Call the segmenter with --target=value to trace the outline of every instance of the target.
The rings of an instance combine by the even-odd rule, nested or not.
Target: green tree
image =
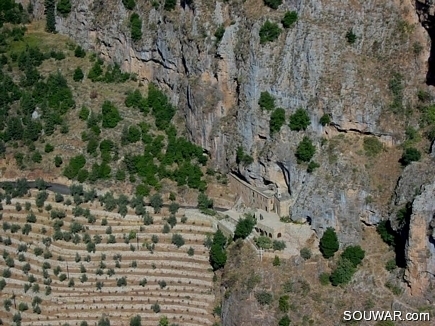
[[[268,42],[272,42],[278,38],[281,32],[281,30],[278,25],[278,24],[270,22],[268,19],[262,26],[260,29],[259,33],[260,39],[260,44],[264,44]]]
[[[352,278],[352,277],[355,272],[355,268],[353,264],[353,263],[346,259],[340,259],[338,262],[337,266],[330,276],[331,284],[335,286],[342,284],[346,284],[349,283]]]
[[[273,109],[275,106],[275,100],[274,98],[269,92],[265,91],[266,92],[261,92],[260,97],[258,103],[261,109],[264,109],[269,111]]]
[[[56,167],[60,167],[62,165],[63,161],[61,157],[62,156],[56,155],[54,159],[54,162]]]
[[[352,29],[349,29],[347,33],[346,34],[346,38],[348,43],[350,44],[354,44],[356,40],[356,38],[357,38],[355,33],[354,33]]]
[[[213,209],[213,200],[211,199],[205,194],[201,192],[198,196],[198,208],[201,210]]]
[[[140,17],[137,13],[133,13],[130,17],[130,23],[131,39],[132,37],[133,41],[137,41],[141,39],[142,37],[142,21]]]
[[[282,3],[282,0],[264,0],[264,4],[269,7],[276,10]]]
[[[115,105],[114,105],[109,101],[106,100],[103,104],[102,109],[102,124],[103,128],[115,128],[117,125],[122,119],[120,116],[119,112]]]
[[[341,258],[349,260],[353,265],[355,267],[357,267],[365,257],[365,251],[358,245],[356,246],[347,246],[341,255]]]
[[[176,0],[165,0],[164,9],[168,11],[170,11],[174,9],[175,9],[176,4]]]
[[[57,4],[57,11],[64,17],[68,16],[68,15],[71,11],[71,4],[70,0],[59,0]]]
[[[86,52],[85,51],[81,46],[77,45],[74,52],[75,57],[82,58],[84,58],[86,56]]]
[[[44,5],[45,5],[46,25],[46,31],[50,33],[55,33],[56,31],[55,6],[55,0],[45,0]]]
[[[421,154],[419,150],[415,148],[411,147],[407,148],[406,148],[401,157],[400,162],[403,166],[406,166],[410,164],[414,161],[419,161],[421,158]]]
[[[273,134],[276,132],[279,132],[282,126],[284,125],[285,121],[285,110],[282,108],[276,108],[271,115],[270,122],[270,133]]]
[[[73,79],[74,81],[79,82],[77,81],[82,81],[84,77],[84,74],[81,68],[79,67],[77,67],[74,72]]]
[[[141,316],[139,315],[137,315],[133,317],[130,320],[130,326],[140,326],[142,325],[141,320]]]
[[[324,257],[328,259],[329,258],[333,257],[335,253],[339,248],[339,244],[338,239],[336,233],[334,229],[330,227],[328,227],[324,233],[321,239],[319,244],[320,250]]]
[[[278,326],[289,326],[291,322],[290,317],[289,319],[288,315],[283,316],[280,320],[279,319]]]
[[[312,142],[309,138],[305,136],[301,142],[299,144],[296,151],[295,155],[299,163],[300,162],[309,162],[314,155],[315,153],[315,147],[312,143]]]
[[[214,35],[216,39],[216,44],[218,44],[222,39],[224,35],[225,31],[225,27],[222,23],[217,29],[214,34]]]
[[[329,114],[325,114],[320,118],[319,123],[323,126],[329,125],[331,122],[331,118]]]
[[[177,248],[179,248],[185,244],[185,240],[184,239],[181,235],[181,234],[176,233],[172,235],[171,243],[177,246]]]
[[[217,244],[213,244],[211,247],[210,252],[210,263],[212,267],[215,271],[224,267],[227,259],[227,256],[225,251],[222,247]]]
[[[133,10],[135,6],[136,5],[135,0],[122,0],[123,5],[124,3],[125,8],[129,10]]]
[[[295,113],[290,116],[290,120],[289,125],[290,129],[294,131],[306,130],[306,129],[311,123],[310,119],[306,110],[300,108],[298,109],[297,109]]]
[[[301,249],[300,252],[301,257],[305,259],[306,260],[310,259],[312,255],[311,250],[309,248],[305,247]]]
[[[156,214],[160,212],[163,205],[163,201],[162,196],[158,193],[157,193],[152,196],[151,196],[150,200],[150,204],[154,209],[154,211]]]
[[[284,28],[289,28],[297,21],[298,17],[298,15],[296,11],[287,11],[284,16],[281,22],[283,23]]]
[[[272,294],[266,291],[260,291],[255,293],[255,297],[260,305],[270,305],[272,302],[273,298]]]
[[[256,223],[255,219],[251,216],[250,217],[249,215],[244,218],[239,220],[236,226],[236,228],[234,234],[234,240],[241,238],[244,239],[248,237],[251,233]]]

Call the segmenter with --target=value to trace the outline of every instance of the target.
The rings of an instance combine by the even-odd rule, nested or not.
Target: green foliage
[[[376,229],[378,233],[381,237],[384,242],[391,246],[395,246],[395,233],[393,229],[391,228],[391,224],[389,220],[380,221]]]
[[[260,44],[264,44],[268,42],[272,42],[278,38],[281,32],[281,30],[278,25],[278,24],[270,22],[268,19],[262,26],[260,29],[259,33],[260,39]]]
[[[172,235],[171,243],[177,246],[177,248],[179,248],[185,244],[185,241],[181,235],[181,234],[176,233]]]
[[[295,155],[299,163],[300,162],[309,162],[314,155],[316,150],[314,145],[313,145],[311,140],[307,137],[305,136],[301,142],[299,144],[296,150],[296,151]]]
[[[391,272],[397,268],[396,260],[394,259],[390,259],[390,261],[389,259],[385,265],[386,270],[390,272]]]
[[[239,146],[237,149],[236,156],[236,163],[238,164],[242,164],[245,166],[253,163],[254,159],[248,154],[244,152],[243,147]]]
[[[383,144],[379,141],[377,137],[365,137],[364,140],[363,145],[366,155],[370,157],[374,157],[380,153],[383,149]]]
[[[220,43],[220,42],[222,39],[224,35],[225,31],[225,27],[223,24],[219,26],[215,32],[214,35],[216,39],[216,44]]]
[[[107,100],[103,103],[102,108],[102,127],[105,128],[115,128],[117,125],[122,119],[119,114],[119,112],[117,108],[109,101]]]
[[[133,10],[135,6],[136,5],[135,0],[122,0],[122,2],[126,9],[131,10]]]
[[[329,125],[331,122],[331,118],[329,114],[325,114],[320,118],[319,123],[323,126]]]
[[[73,80],[77,82],[82,81],[84,77],[84,74],[81,68],[79,67],[77,67],[74,71]]]
[[[335,253],[339,248],[339,244],[338,239],[336,233],[334,229],[330,227],[328,227],[326,231],[324,233],[321,239],[319,244],[320,250],[324,257],[328,259],[329,258],[333,257]]]
[[[175,9],[176,4],[176,0],[165,0],[164,9],[168,11],[170,11],[174,9]]]
[[[276,10],[282,3],[282,0],[264,0],[264,4],[269,7]]]
[[[316,168],[320,167],[320,164],[317,163],[313,161],[310,161],[308,165],[307,170],[308,173],[312,173]]]
[[[244,218],[239,220],[236,226],[236,228],[234,232],[234,240],[239,239],[239,238],[244,239],[248,237],[251,233],[256,223],[255,219],[251,216],[250,217],[249,215]]]
[[[260,97],[258,103],[261,109],[264,109],[269,111],[275,108],[275,100],[274,98],[269,92],[265,91],[266,92],[261,92]]]
[[[354,44],[356,42],[356,38],[357,38],[352,29],[349,29],[347,33],[346,34],[346,39],[349,44]]]
[[[365,256],[365,251],[358,245],[354,246],[347,246],[341,255],[341,258],[344,259],[348,260],[352,263],[355,268],[359,265],[364,258]]]
[[[214,235],[213,237],[213,241],[210,250],[210,263],[215,271],[224,267],[227,259],[227,256],[225,251],[225,247],[227,240],[223,234],[221,230],[217,230]]]
[[[148,103],[147,99],[142,96],[139,90],[135,90],[134,92],[130,91],[127,94],[127,96],[125,102],[126,107],[133,107],[140,110],[142,112],[146,115],[149,112]]]
[[[142,37],[142,21],[140,17],[137,13],[133,13],[130,17],[130,25],[131,37],[133,41],[137,41],[141,39]]]
[[[352,278],[352,277],[356,270],[353,263],[346,259],[341,258],[338,262],[337,266],[330,276],[331,284],[335,286],[337,286],[341,284],[345,284],[349,283]]]
[[[322,285],[326,285],[330,284],[330,274],[329,274],[325,272],[324,272],[319,275],[319,280]]]
[[[198,208],[202,211],[210,209],[214,208],[213,207],[213,200],[208,198],[209,197],[205,194],[201,192],[198,196]]]
[[[290,316],[285,315],[285,316],[281,318],[278,322],[278,326],[289,326],[291,322],[290,318],[288,317]]]
[[[130,78],[130,74],[125,72],[123,73],[120,68],[119,64],[115,63],[114,65],[110,65],[107,69],[102,78],[102,80],[106,83],[121,83],[125,82]]]
[[[84,121],[86,121],[88,119],[90,112],[90,111],[87,107],[83,105],[79,112],[79,118]]]
[[[68,165],[64,170],[64,176],[65,176],[69,179],[74,179],[78,174],[80,169],[81,169],[85,166],[86,162],[86,161],[85,157],[81,154],[81,155],[76,156],[71,159]]]
[[[301,257],[306,260],[310,259],[312,255],[312,253],[310,249],[306,247],[305,247],[301,249],[300,252]]]
[[[141,323],[141,316],[139,315],[137,315],[133,317],[130,320],[130,326],[139,326],[143,325]]]
[[[254,239],[254,240],[256,244],[259,248],[268,249],[270,249],[272,246],[272,241],[269,237],[265,236],[261,236],[259,237]]]
[[[60,167],[62,165],[63,161],[61,157],[62,156],[56,155],[54,159],[54,163],[56,167]]]
[[[295,113],[290,116],[289,126],[291,130],[295,131],[306,130],[306,129],[311,123],[310,119],[306,110],[305,110],[301,108],[297,109]]]
[[[289,311],[289,307],[290,307],[288,300],[289,300],[289,296],[288,295],[284,295],[279,298],[278,306],[280,311],[285,313]]]
[[[71,4],[70,0],[59,0],[57,4],[57,11],[64,17],[68,16],[68,15],[71,11]]]
[[[394,113],[399,113],[403,106],[403,91],[404,87],[403,82],[403,77],[401,74],[397,73],[393,73],[393,74],[389,82],[389,88],[393,96],[393,100],[391,104],[391,109],[392,109]]]
[[[281,22],[283,23],[284,28],[289,28],[297,21],[298,17],[298,15],[296,11],[287,11],[284,16]]]
[[[150,199],[150,204],[154,209],[154,211],[156,214],[160,212],[161,208],[163,205],[163,200],[160,194],[156,193]]]
[[[255,297],[257,301],[260,305],[270,305],[272,302],[273,298],[272,294],[266,291],[260,291],[255,293]]]
[[[175,114],[175,108],[170,104],[169,100],[165,94],[157,88],[154,84],[150,83],[148,91],[148,105],[152,108],[152,112],[155,118],[155,122],[156,126],[159,130],[164,130],[167,128]]]
[[[418,149],[411,147],[407,148],[406,148],[402,155],[400,162],[403,166],[406,166],[410,164],[414,161],[419,161],[421,158],[421,153]]]
[[[282,126],[284,125],[285,121],[285,110],[282,108],[276,108],[271,115],[270,122],[270,133],[273,134],[276,132],[279,132]]]
[[[281,262],[279,256],[275,255],[273,262],[273,266],[280,266],[281,264]]]
[[[44,5],[45,5],[46,25],[46,31],[50,33],[54,33],[56,32],[56,28],[55,7],[55,0],[45,0]]]
[[[89,72],[87,78],[88,78],[93,82],[101,81],[102,79],[103,70],[101,66],[103,61],[97,60],[92,67]]]
[[[285,249],[286,247],[286,245],[284,241],[280,240],[273,240],[272,246],[274,251],[275,250],[281,251]]]
[[[75,57],[82,58],[84,58],[86,56],[86,52],[85,51],[81,46],[77,45],[74,52]]]

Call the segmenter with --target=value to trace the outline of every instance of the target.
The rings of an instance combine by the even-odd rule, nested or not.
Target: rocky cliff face
[[[373,183],[365,166],[355,154],[359,140],[367,134],[377,135],[389,146],[401,140],[402,122],[388,111],[395,95],[404,106],[414,103],[417,89],[425,89],[426,68],[424,61],[428,57],[429,41],[419,22],[412,1],[395,2],[357,1],[350,3],[339,0],[326,1],[300,0],[285,1],[276,11],[265,7],[261,0],[217,2],[203,0],[181,1],[173,11],[153,8],[150,2],[138,1],[135,10],[141,17],[143,24],[141,41],[133,42],[130,37],[129,18],[132,12],[125,9],[121,1],[72,0],[72,11],[67,18],[57,17],[57,28],[60,33],[68,34],[84,47],[96,51],[109,61],[120,63],[125,69],[138,74],[140,79],[155,82],[168,91],[172,100],[179,108],[178,117],[185,121],[187,134],[210,153],[215,166],[224,171],[235,170],[255,185],[274,184],[289,191],[292,196],[292,217],[296,219],[310,217],[316,230],[320,232],[329,225],[339,229],[342,243],[358,242],[361,218],[367,223],[377,222],[385,213],[381,206],[384,202],[369,204],[367,198],[374,195]],[[311,124],[305,133],[291,131],[285,124],[279,135],[271,136],[269,132],[270,113],[260,111],[258,101],[261,91],[268,91],[275,97],[277,106],[285,108],[287,117],[299,107],[307,109],[311,118]],[[276,41],[262,45],[259,41],[259,30],[267,19],[279,23],[287,10],[296,10],[300,19],[291,29],[284,29]],[[322,167],[313,174],[306,173],[306,167],[297,164],[294,154],[297,145],[304,135],[310,136],[317,145],[316,160]],[[355,138],[340,150],[321,144],[321,137],[331,138],[339,132],[353,133]],[[235,165],[235,150],[240,144],[255,162],[245,167]],[[335,128],[323,128],[318,119],[325,113],[331,116]],[[225,26],[224,38],[216,45],[214,33],[221,24]],[[348,44],[345,35],[350,29],[356,34],[356,43]],[[392,94],[391,83],[393,76],[399,76],[399,88]],[[383,162],[394,166],[398,162]]]

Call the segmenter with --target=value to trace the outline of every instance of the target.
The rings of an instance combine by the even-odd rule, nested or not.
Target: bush
[[[391,272],[395,269],[396,269],[397,266],[396,261],[395,259],[391,259],[389,260],[388,260],[385,266],[386,270],[390,272]]]
[[[103,71],[101,67],[101,63],[102,64],[99,60],[97,60],[92,67],[89,72],[87,78],[89,78],[92,82],[96,82],[101,80]]]
[[[187,250],[187,254],[190,256],[194,256],[194,249],[195,248],[191,247]]]
[[[130,24],[131,38],[135,41],[137,41],[141,39],[142,37],[142,21],[140,17],[137,13],[133,13],[130,18]]]
[[[160,194],[156,193],[150,199],[150,204],[153,208],[154,209],[154,213],[156,214],[160,212],[163,205],[163,200]]]
[[[117,108],[111,102],[106,100],[103,104],[102,109],[102,127],[105,128],[115,128],[117,125],[122,119]]]
[[[350,44],[354,44],[356,40],[356,36],[353,31],[352,29],[349,29],[347,33],[346,34],[346,38],[348,43]]]
[[[170,11],[174,9],[175,9],[176,4],[176,0],[165,0],[164,9],[168,11]]]
[[[82,58],[84,58],[86,56],[86,52],[85,51],[81,46],[77,45],[74,52],[75,57]]]
[[[401,157],[400,162],[403,166],[406,166],[410,164],[414,161],[419,161],[421,158],[421,154],[419,150],[415,148],[411,147],[410,148],[406,148]]]
[[[329,274],[325,272],[324,272],[320,274],[319,279],[319,280],[322,285],[326,285],[330,284],[330,274]]]
[[[330,279],[332,285],[336,286],[341,284],[345,284],[349,283],[352,277],[355,272],[355,268],[353,264],[353,263],[346,259],[340,259],[335,270],[331,273]]]
[[[137,315],[133,317],[130,320],[130,326],[139,326],[143,325],[141,323],[141,316],[139,315]]]
[[[258,103],[261,109],[272,110],[275,106],[275,100],[273,96],[269,93],[266,90],[265,92],[261,92],[260,97]]]
[[[379,141],[377,137],[366,137],[365,139],[364,137],[363,145],[366,155],[370,157],[374,157],[380,153],[383,149],[383,144]]]
[[[269,7],[276,10],[282,3],[282,0],[264,0],[264,4]]]
[[[310,249],[306,247],[305,247],[300,250],[300,254],[303,259],[307,260],[311,258],[312,254]]]
[[[177,246],[177,248],[179,248],[185,244],[185,240],[184,239],[181,235],[176,233],[177,234],[173,234],[171,241],[171,243]]]
[[[285,122],[285,110],[281,108],[276,108],[271,115],[270,124],[270,133],[272,134],[276,132],[279,132],[282,126]]]
[[[315,153],[315,147],[312,143],[312,142],[309,138],[305,136],[301,142],[299,144],[296,151],[295,155],[299,163],[300,162],[309,162],[314,155]]]
[[[287,11],[284,16],[281,22],[283,23],[284,28],[289,28],[297,21],[298,17],[298,15],[296,11],[290,11],[292,12]]]
[[[71,4],[70,0],[59,0],[59,2],[57,4],[57,10],[62,16],[66,17],[71,11]]]
[[[225,28],[224,25],[220,25],[217,29],[215,33],[214,34],[215,38],[216,36],[216,44],[217,44],[221,41],[223,37],[225,32]]]
[[[307,167],[307,172],[310,173],[311,173],[317,168],[321,166],[317,163],[313,161],[309,162],[309,163]]]
[[[334,229],[330,227],[328,227],[326,231],[324,233],[321,239],[319,244],[320,250],[325,258],[329,258],[333,257],[335,253],[339,248],[339,244],[338,239],[336,233]]]
[[[280,320],[279,319],[278,326],[289,326],[291,322],[290,317],[289,319],[288,315],[283,316]]]
[[[359,246],[347,246],[341,255],[341,258],[349,260],[353,265],[355,267],[357,267],[365,257],[365,251]]]
[[[122,2],[126,9],[131,10],[133,10],[135,6],[136,5],[135,0],[122,0]]]
[[[379,223],[376,229],[378,233],[381,237],[384,242],[391,246],[395,246],[395,233],[393,229],[392,230],[390,221],[385,221],[386,220],[379,222]]]
[[[276,255],[275,256],[273,262],[273,266],[280,266],[281,264],[280,258]]]
[[[285,249],[286,247],[286,245],[284,241],[280,240],[274,240],[273,243],[273,250],[276,250],[281,251]]]
[[[278,24],[270,22],[268,19],[262,26],[260,29],[259,33],[260,39],[260,44],[264,44],[268,42],[272,42],[278,38],[281,32],[281,30],[278,25]]]
[[[255,219],[251,216],[247,215],[244,219],[239,219],[238,224],[237,222],[236,228],[234,232],[234,240],[236,240],[240,238],[243,239],[247,238],[251,233],[256,223]]]
[[[79,67],[77,67],[74,72],[73,79],[74,81],[79,82],[77,81],[82,81],[84,77],[84,74],[81,68]]]
[[[272,241],[269,237],[265,236],[261,236],[259,237],[254,239],[255,242],[258,247],[264,249],[270,249],[272,246]]]
[[[245,153],[244,152],[243,147],[239,146],[237,149],[236,156],[236,163],[238,164],[242,164],[245,166],[253,163],[253,158],[249,155]]]
[[[290,129],[294,131],[306,130],[306,129],[311,123],[310,119],[306,110],[299,108],[301,109],[297,109],[295,113],[290,116],[290,120],[289,125]]]
[[[272,294],[266,291],[255,292],[255,297],[257,301],[260,305],[270,305],[272,302],[273,298]]]
[[[331,122],[331,118],[329,114],[325,114],[320,118],[319,123],[323,126],[329,125]]]

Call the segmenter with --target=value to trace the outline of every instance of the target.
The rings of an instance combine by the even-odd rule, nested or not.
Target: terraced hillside
[[[214,298],[212,291],[213,277],[208,260],[208,251],[203,244],[205,236],[213,231],[212,223],[199,215],[179,210],[174,218],[168,219],[169,213],[164,210],[156,215],[150,207],[136,215],[140,203],[133,210],[131,202],[125,217],[107,210],[107,205],[102,206],[97,199],[76,205],[85,196],[63,196],[49,192],[33,190],[27,196],[12,198],[2,195],[2,224],[0,250],[3,256],[0,297],[1,301],[0,318],[6,324],[21,319],[21,325],[86,325],[96,325],[103,315],[110,319],[110,325],[128,325],[132,317],[140,315],[142,325],[158,325],[161,318],[166,315],[170,324],[187,325],[212,325],[214,321],[212,313]]]

